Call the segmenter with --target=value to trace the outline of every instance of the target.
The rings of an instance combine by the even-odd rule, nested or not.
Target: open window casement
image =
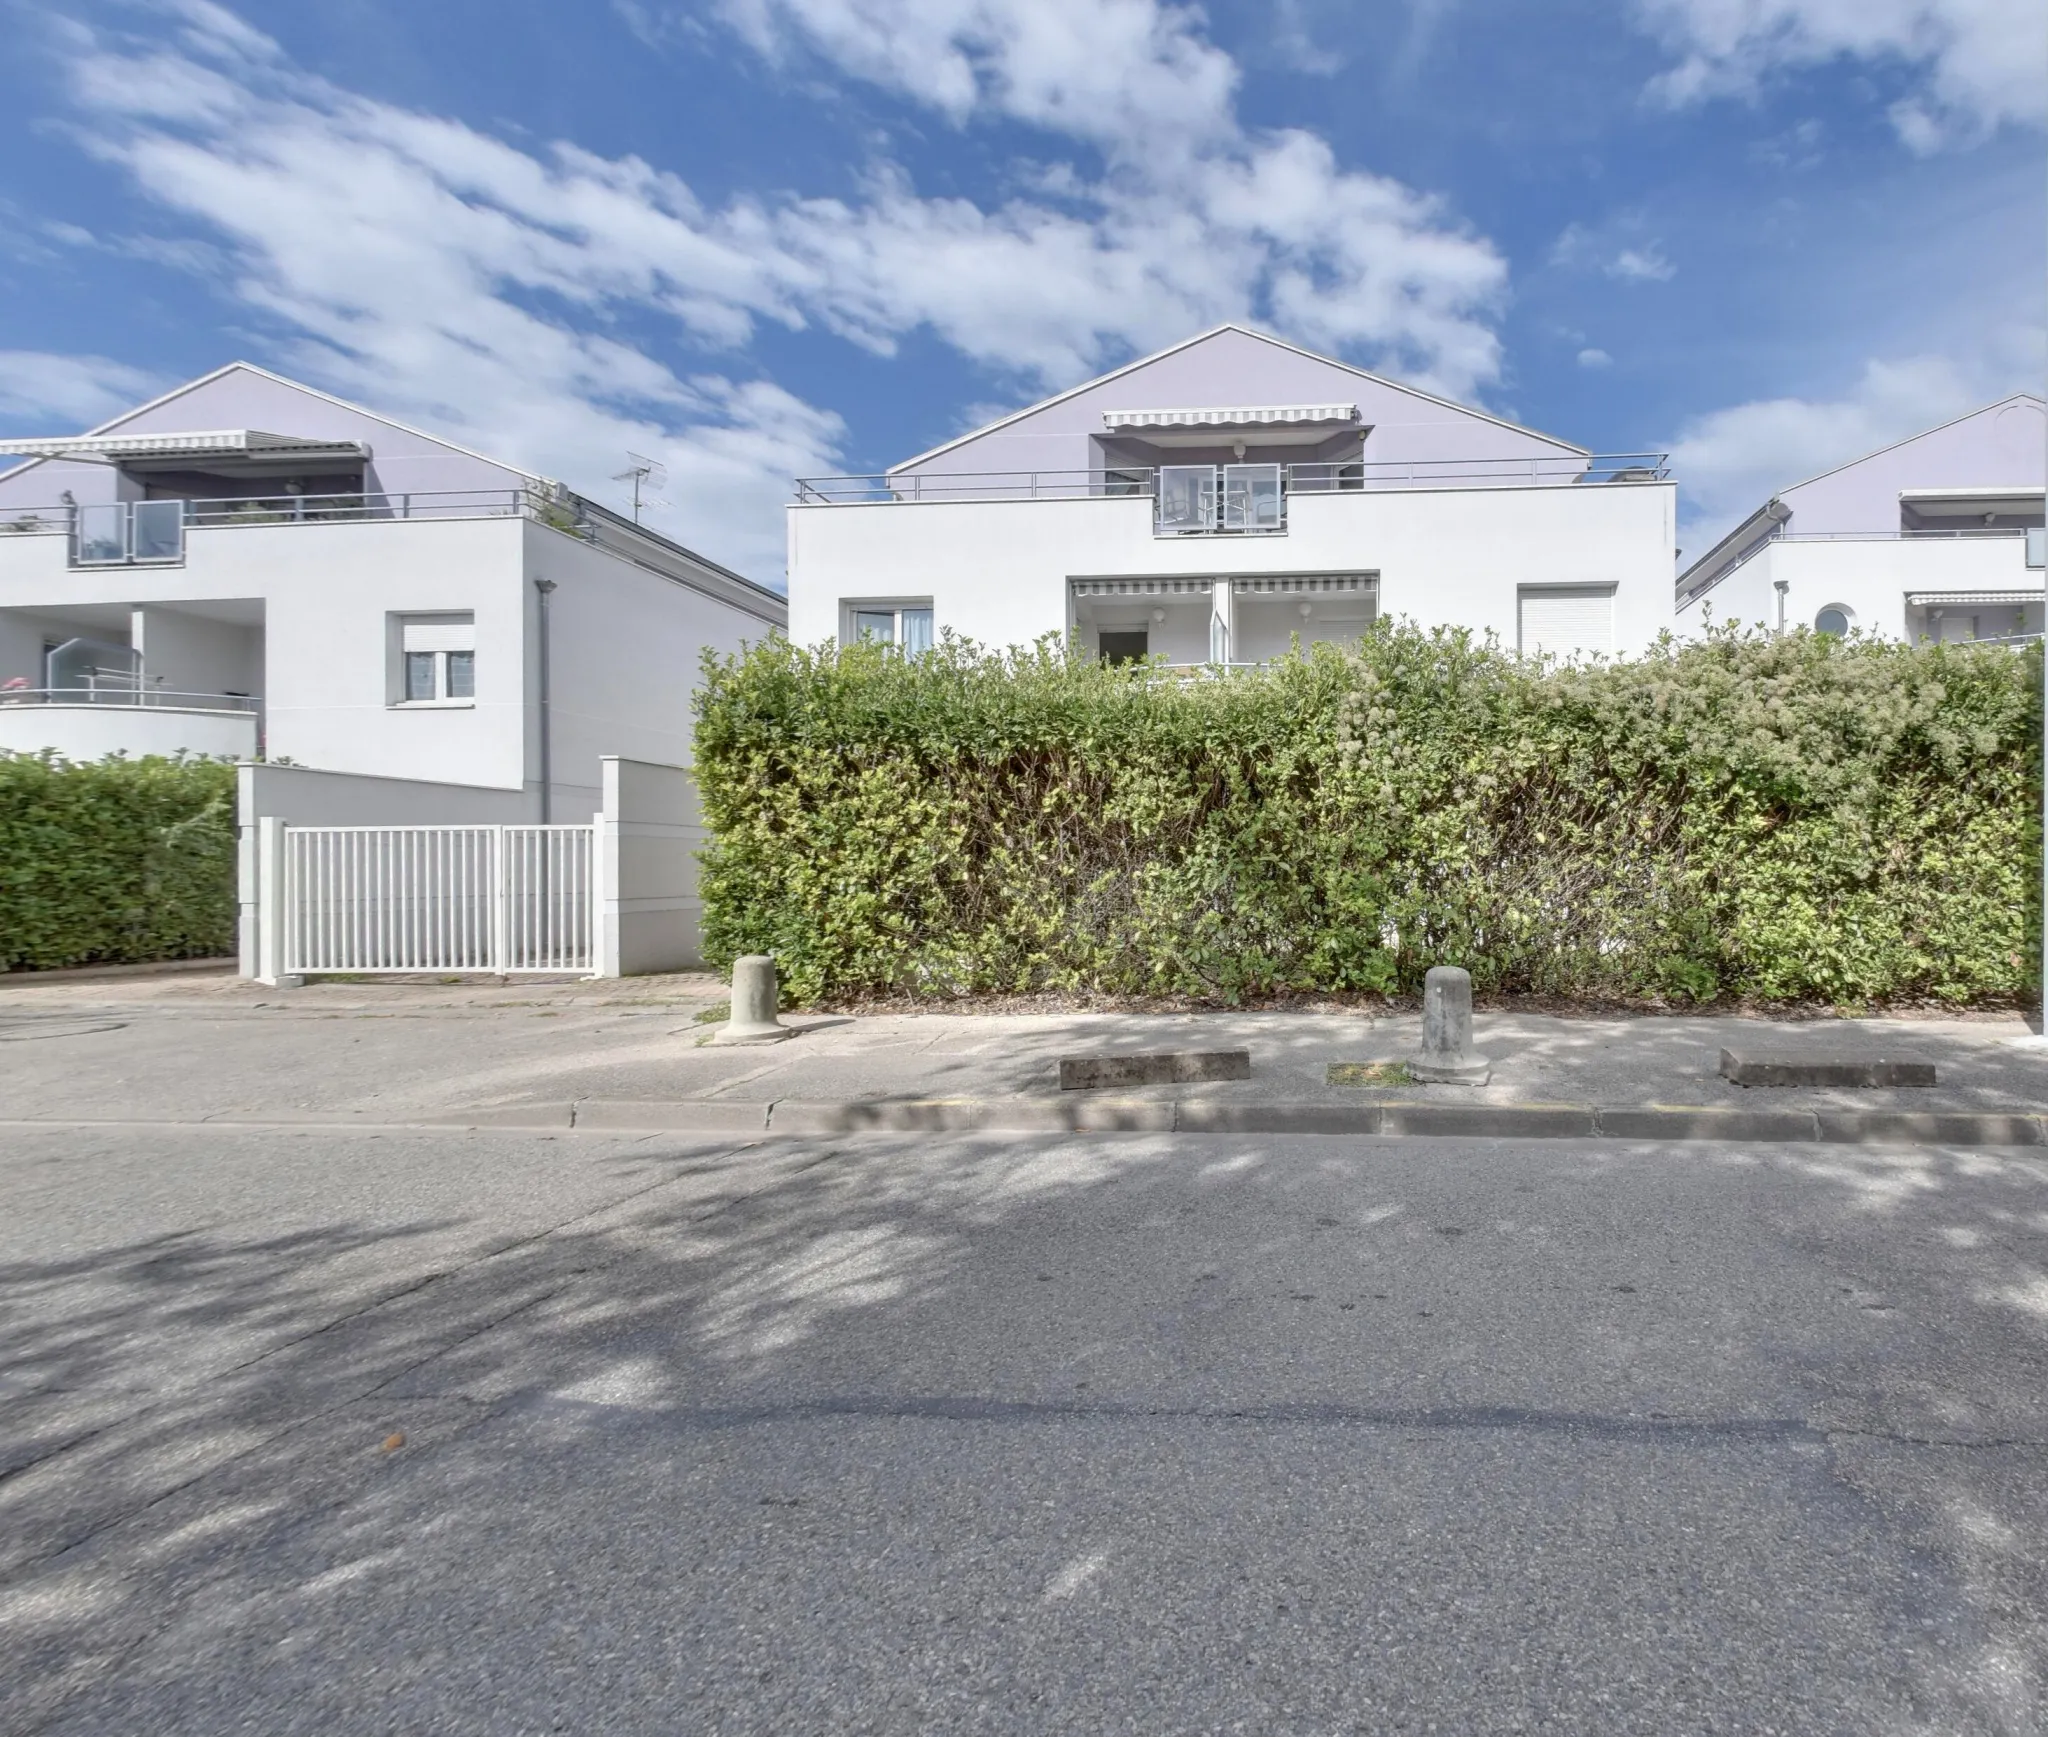
[[[1156,528],[1160,534],[1187,534],[1211,531],[1216,521],[1217,473],[1214,465],[1199,466],[1162,466],[1159,471]]]
[[[1230,464],[1223,467],[1223,529],[1239,531],[1278,530],[1282,523],[1282,467],[1277,464]]]

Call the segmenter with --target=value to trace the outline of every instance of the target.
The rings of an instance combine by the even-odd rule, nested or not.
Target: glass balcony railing
[[[71,562],[77,566],[107,566],[181,562],[184,557],[185,503],[176,499],[79,506],[76,511]]]

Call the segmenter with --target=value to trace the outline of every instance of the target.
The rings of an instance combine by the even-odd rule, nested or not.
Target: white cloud
[[[1387,178],[1340,167],[1325,140],[1299,129],[1252,133],[1235,114],[1236,64],[1200,34],[1200,13],[1156,0],[722,0],[721,15],[765,56],[782,61],[799,40],[841,68],[965,125],[981,116],[1003,117],[1094,148],[1102,160],[1098,173],[1064,162],[1044,178],[1052,196],[988,211],[963,201],[922,201],[900,174],[885,174],[859,208],[810,204],[790,243],[828,253],[843,326],[877,341],[920,321],[981,362],[1030,370],[1045,384],[1061,384],[1123,353],[1168,342],[1228,317],[1270,322],[1311,344],[1346,348],[1422,384],[1467,397],[1499,375],[1499,345],[1490,321],[1505,288],[1505,264],[1491,245],[1459,226],[1438,202]]]
[[[1551,264],[1576,269],[1596,269],[1614,280],[1631,283],[1667,281],[1676,275],[1676,267],[1664,254],[1661,243],[1654,239],[1624,240],[1612,231],[1632,236],[1641,234],[1641,217],[1625,214],[1598,230],[1577,222],[1569,223],[1553,244],[1549,256]]]
[[[840,418],[748,373],[740,359],[760,322],[825,327],[881,353],[918,326],[1027,386],[1061,385],[1109,361],[1226,318],[1260,318],[1456,395],[1495,379],[1500,355],[1491,319],[1506,280],[1503,261],[1429,199],[1389,179],[1341,168],[1322,139],[1296,130],[1249,136],[1234,118],[1235,63],[1201,36],[1197,14],[1146,0],[727,0],[727,19],[769,54],[797,31],[850,71],[961,120],[991,109],[1097,151],[1098,169],[1053,161],[1001,206],[921,196],[901,168],[881,161],[850,199],[737,198],[712,209],[679,178],[637,158],[603,158],[569,143],[522,150],[457,122],[360,97],[295,68],[274,44],[206,0],[160,0],[171,35],[145,41],[59,24],[84,146],[121,167],[158,204],[204,227],[208,243],[170,256],[293,333],[278,359],[322,383],[604,495],[629,446],[668,463],[675,508],[663,528],[742,568],[772,575],[782,564],[778,506],[791,475],[834,468],[844,432]],[[709,369],[658,360],[633,335],[727,358]],[[641,3],[632,21],[648,33],[690,25]]]
[[[1918,74],[1917,90],[1894,106],[1891,117],[1904,143],[1922,153],[2008,123],[2039,125],[2048,117],[2048,30],[2043,27],[2040,0],[1636,0],[1637,14],[1682,57],[1652,84],[1652,94],[1677,106],[1715,95],[1753,95],[1766,75],[1845,58],[1910,67]]]
[[[1851,390],[1839,399],[1821,401],[1792,397],[1753,401],[1721,409],[1688,422],[1671,444],[1671,465],[1680,487],[1682,533],[1689,555],[1703,553],[1717,537],[1780,490],[1953,417],[1996,396],[1944,357],[1869,362]]]
[[[38,424],[26,432],[37,435],[75,433],[109,418],[120,410],[161,391],[165,383],[152,374],[105,357],[25,351],[0,351],[0,419],[12,424]]]
[[[1593,369],[1603,369],[1611,365],[1612,357],[1604,350],[1594,347],[1589,347],[1580,350],[1577,354],[1577,362],[1582,368]]]
[[[1604,267],[1608,275],[1625,282],[1666,282],[1676,274],[1676,268],[1663,254],[1658,246],[1653,243],[1643,248],[1624,248]]]

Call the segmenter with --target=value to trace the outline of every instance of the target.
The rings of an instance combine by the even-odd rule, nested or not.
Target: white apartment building
[[[27,461],[0,476],[0,748],[90,758],[180,752],[289,761],[308,768],[525,793],[524,813],[562,823],[588,820],[598,798],[602,754],[677,766],[689,763],[690,695],[705,646],[731,651],[787,624],[783,598],[551,482],[245,363],[235,363],[82,434],[0,442]]]
[[[914,650],[947,630],[989,646],[1016,645],[1057,633],[1110,660],[1157,657],[1172,665],[1252,665],[1284,654],[1292,643],[1353,640],[1380,614],[1492,633],[1508,646],[1573,655],[1639,652],[1671,625],[1676,495],[1660,455],[1595,456],[1587,450],[1236,325],[1225,325],[1032,406],[872,477],[801,478],[787,516],[791,636],[806,645],[869,635]]]
[[[1776,493],[1679,576],[1676,615],[1681,629],[1697,632],[1706,619],[1841,633],[1854,629],[1905,642],[2027,638],[2043,632],[2043,579],[2040,565],[2048,427],[2042,399],[2021,393]]]

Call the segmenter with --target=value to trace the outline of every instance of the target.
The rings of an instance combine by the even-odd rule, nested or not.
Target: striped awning
[[[1906,602],[1910,607],[1931,608],[1974,606],[2022,605],[2044,601],[2044,590],[2040,585],[2029,589],[1995,589],[1960,591],[1910,591],[1906,593]]]
[[[1278,575],[1236,578],[1232,582],[1234,594],[1241,596],[1277,596],[1348,595],[1377,591],[1378,574],[1353,574],[1349,575]]]
[[[1145,409],[1104,412],[1103,422],[1107,430],[1220,428],[1286,426],[1356,423],[1360,415],[1355,405],[1238,406],[1234,407]]]
[[[1122,579],[1077,579],[1070,582],[1074,597],[1162,596],[1205,596],[1210,593],[1213,581],[1206,578],[1126,578]]]
[[[245,459],[333,458],[362,459],[368,452],[361,442],[296,437],[255,430],[226,430],[0,439],[0,455],[46,457],[89,456],[113,459],[229,457]]]

